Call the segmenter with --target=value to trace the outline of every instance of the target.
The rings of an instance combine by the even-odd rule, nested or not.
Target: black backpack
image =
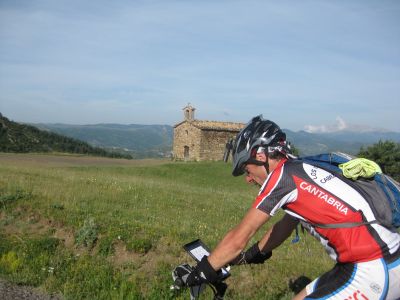
[[[317,155],[307,156],[299,159],[302,161],[326,170],[341,178],[360,193],[369,203],[376,213],[377,220],[372,222],[352,223],[328,224],[313,224],[314,226],[324,228],[348,228],[367,224],[378,223],[388,228],[400,228],[400,184],[389,176],[382,173],[376,173],[373,178],[358,178],[356,181],[345,177],[339,167],[340,164],[345,163],[355,158],[347,154],[339,152],[331,152]]]

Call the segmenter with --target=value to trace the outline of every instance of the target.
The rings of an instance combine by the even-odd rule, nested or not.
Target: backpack
[[[330,224],[314,224],[315,226],[323,228],[346,228],[358,226],[366,224],[378,223],[388,228],[400,228],[400,184],[389,176],[382,173],[377,173],[371,178],[363,178],[361,177],[356,180],[349,179],[344,176],[342,170],[338,166],[355,158],[347,154],[339,152],[331,152],[317,155],[307,156],[299,159],[302,161],[323,169],[339,177],[359,192],[368,201],[375,213],[377,220],[372,222],[354,223]]]

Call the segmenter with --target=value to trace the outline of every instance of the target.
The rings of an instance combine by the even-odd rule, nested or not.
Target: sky
[[[306,0],[302,1],[234,0],[101,0],[91,1],[69,0],[0,0],[0,113],[16,122],[40,123],[93,124],[103,123],[175,125],[183,120],[183,108],[189,103],[196,108],[195,119],[246,123],[254,116],[261,114],[286,129],[316,132],[349,129],[382,129],[400,132],[400,0]]]

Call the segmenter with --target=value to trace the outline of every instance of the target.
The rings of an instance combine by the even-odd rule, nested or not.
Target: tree
[[[375,161],[381,168],[384,173],[394,178],[395,180],[400,181],[400,144],[393,141],[379,141],[379,142],[365,149],[362,147],[359,152],[358,157],[366,158]]]
[[[290,144],[291,151],[293,155],[298,157],[299,155],[300,157],[300,153],[299,149],[298,149],[292,144]]]

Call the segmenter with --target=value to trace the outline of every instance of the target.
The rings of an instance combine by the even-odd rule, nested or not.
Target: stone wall
[[[191,122],[184,122],[174,128],[174,132],[173,151],[174,159],[181,160],[193,160],[197,161],[200,160],[200,153],[201,133],[201,129],[197,128],[198,127],[193,126]],[[185,146],[187,150],[188,149],[186,154],[185,151]]]
[[[234,131],[203,130],[202,129],[201,139],[200,156],[200,160],[210,160],[219,161],[223,159],[224,151],[225,153],[226,144],[230,139],[234,139],[238,133]]]
[[[183,121],[175,126],[174,131],[173,151],[174,159],[179,160],[188,160],[195,161],[212,160],[217,161],[222,160],[225,150],[226,144],[230,139],[234,139],[239,131],[244,125],[239,123],[234,123],[203,121]]]

